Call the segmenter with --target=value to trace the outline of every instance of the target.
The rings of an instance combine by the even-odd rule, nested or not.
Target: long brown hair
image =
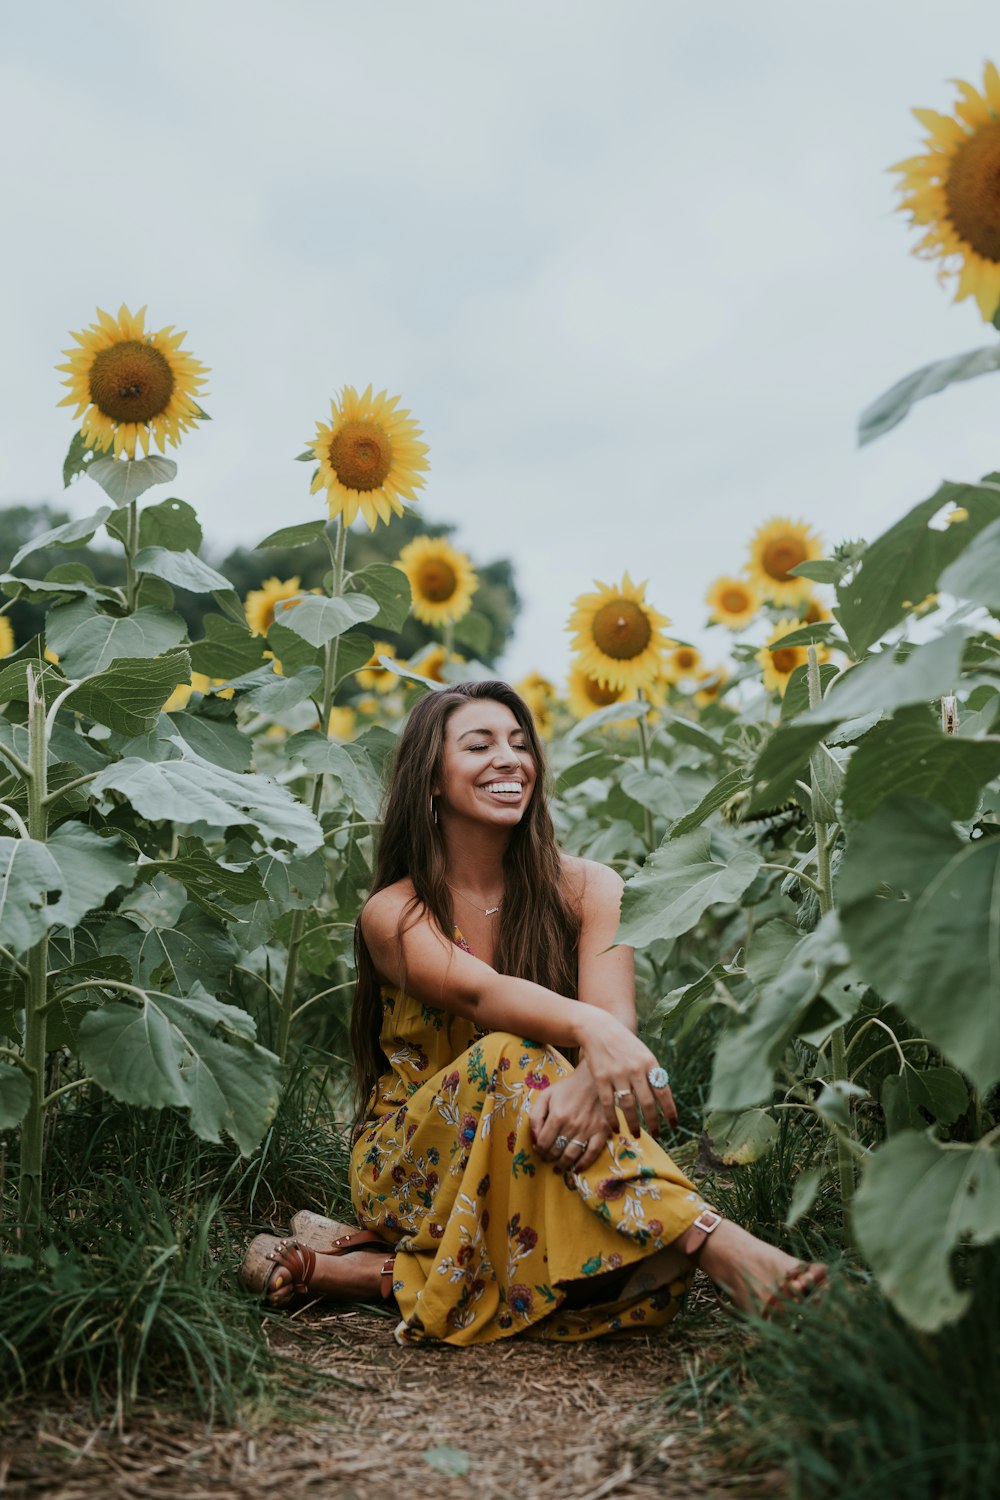
[[[426,910],[450,938],[455,926],[450,887],[446,884],[445,842],[432,812],[432,794],[441,774],[447,721],[457,708],[471,700],[495,700],[510,709],[523,732],[537,770],[534,793],[521,821],[514,827],[503,859],[504,891],[494,961],[497,972],[534,981],[564,995],[575,996],[580,916],[563,891],[561,863],[544,789],[546,771],[544,754],[528,704],[507,684],[496,679],[461,683],[429,693],[414,706],[400,735],[389,783],[370,896],[408,876],[416,893],[400,922],[400,934]],[[379,1042],[382,1019],[380,983],[358,921],[354,932],[357,982],[351,1021],[351,1044],[360,1119],[375,1083],[387,1064]]]

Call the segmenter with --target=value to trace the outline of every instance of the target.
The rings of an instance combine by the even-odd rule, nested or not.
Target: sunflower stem
[[[138,549],[138,502],[134,500],[128,503],[128,514],[125,545],[126,563],[126,601],[129,614],[134,613],[137,605],[138,579],[133,566],[133,560]]]
[[[644,768],[648,773],[650,769],[650,757],[648,736],[644,716],[640,715],[637,721],[641,755]],[[647,852],[651,853],[656,846],[654,836],[652,814],[648,808],[644,808],[644,836]],[[640,702],[647,702],[644,691],[640,688],[637,695]]]
[[[22,1124],[21,1157],[18,1200],[20,1222],[33,1234],[40,1228],[42,1217],[42,1184],[45,1105],[44,1099],[47,1015],[48,937],[46,933],[27,953],[25,995],[24,1063],[31,1090],[28,1108]],[[30,776],[27,785],[29,837],[45,843],[48,828],[47,795],[47,757],[46,708],[42,683],[29,666],[27,674]]]
[[[816,842],[817,893],[820,912],[823,917],[834,909],[834,904],[827,820],[817,817],[815,798],[811,798],[812,818]],[[847,1140],[839,1131],[836,1138],[839,1183],[845,1216],[849,1210],[855,1187],[854,1146],[854,1123],[850,1121]],[[830,1036],[831,1065],[834,1079],[845,1079],[849,1077],[846,1054],[846,1035],[844,1026],[838,1026]],[[818,708],[822,700],[822,686],[816,645],[809,644],[807,654],[807,680],[810,711]],[[818,751],[811,759],[811,783],[814,789],[817,783],[816,771]]]
[[[443,630],[443,638],[442,642],[445,652],[445,657],[446,663],[450,662],[454,655],[454,622],[450,620],[445,623]]]
[[[305,927],[305,909],[294,910],[290,927],[287,962],[280,1001],[277,1054],[282,1064],[286,1060],[292,1023],[296,1014],[294,999],[301,946]],[[324,670],[320,709],[320,729],[329,738],[329,721],[336,689],[336,675],[340,637],[336,636],[324,647]],[[347,531],[341,514],[337,519],[336,541],[331,550],[333,569],[331,584],[331,597],[342,598],[345,584],[345,562]],[[318,817],[322,803],[326,772],[321,771],[314,774],[310,802],[312,813]]]

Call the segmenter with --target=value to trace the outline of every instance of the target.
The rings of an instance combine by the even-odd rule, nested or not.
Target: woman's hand
[[[611,1133],[588,1066],[583,1061],[573,1072],[539,1093],[530,1111],[531,1135],[539,1155],[561,1170],[582,1170],[591,1165],[600,1153]],[[556,1141],[566,1141],[565,1147],[557,1147]],[[612,1129],[618,1129],[617,1118]]]
[[[650,1081],[650,1073],[661,1068],[655,1055],[624,1025],[599,1007],[581,1003],[580,1040],[580,1060],[587,1065],[610,1134],[618,1128],[617,1109],[621,1110],[633,1135],[638,1136],[642,1124],[655,1139],[659,1134],[659,1110],[671,1125],[677,1125],[677,1111],[668,1082],[657,1088]]]

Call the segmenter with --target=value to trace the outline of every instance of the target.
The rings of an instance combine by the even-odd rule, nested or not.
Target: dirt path
[[[265,1423],[259,1414],[246,1427],[209,1432],[171,1413],[144,1409],[122,1436],[65,1407],[25,1416],[1,1434],[0,1497],[21,1500],[237,1500],[327,1500],[606,1500],[705,1500],[742,1494],[777,1495],[781,1487],[758,1475],[752,1484],[719,1474],[692,1410],[671,1420],[664,1413],[662,1390],[704,1370],[728,1332],[701,1318],[668,1334],[556,1347],[523,1340],[471,1350],[397,1348],[389,1321],[360,1311],[313,1309],[303,1336],[275,1323],[276,1346],[331,1376],[299,1418]]]

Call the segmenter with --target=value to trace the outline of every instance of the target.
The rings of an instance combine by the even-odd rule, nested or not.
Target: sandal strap
[[[302,1296],[309,1293],[311,1280],[315,1269],[316,1255],[311,1249],[295,1244],[292,1248],[295,1255],[299,1257],[300,1263],[298,1278],[294,1281],[295,1291]],[[290,1267],[290,1272],[294,1273]]]
[[[383,1263],[380,1274],[380,1292],[383,1300],[387,1301],[391,1299],[393,1291],[395,1254],[391,1254]]]
[[[714,1232],[723,1221],[723,1216],[713,1209],[706,1207],[700,1211],[686,1233],[677,1243],[682,1253],[696,1265],[709,1235]]]
[[[333,1255],[342,1255],[356,1249],[388,1249],[387,1242],[371,1230],[358,1230],[349,1234],[338,1237],[332,1241],[329,1250],[322,1252]]]

